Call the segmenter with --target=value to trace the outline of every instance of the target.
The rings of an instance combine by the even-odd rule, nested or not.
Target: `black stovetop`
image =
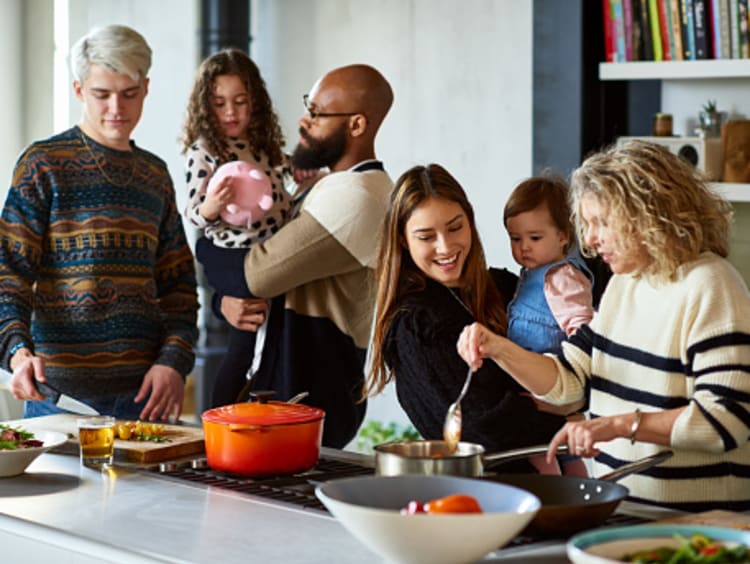
[[[323,449],[317,465],[312,469],[303,473],[285,476],[260,477],[250,478],[212,470],[208,465],[205,458],[200,458],[177,462],[169,462],[143,469],[148,474],[165,479],[207,488],[217,488],[223,491],[252,496],[306,510],[329,513],[315,495],[315,488],[318,484],[334,479],[358,476],[375,475],[371,459],[363,455],[350,454],[330,449]],[[646,522],[642,518],[614,513],[601,526],[610,526],[636,524]],[[512,547],[521,546],[543,540],[535,537],[519,535],[506,546]]]

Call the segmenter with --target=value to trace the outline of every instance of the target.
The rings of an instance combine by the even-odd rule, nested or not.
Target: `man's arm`
[[[176,206],[173,189],[169,181],[170,192],[165,215],[162,219],[159,237],[159,248],[157,252],[155,276],[164,332],[162,346],[155,363],[171,367],[178,371],[184,377],[192,370],[195,358],[193,348],[197,335],[197,288],[194,259],[186,240],[182,222]]]
[[[23,349],[28,353],[33,353],[33,344],[30,332],[30,323],[34,301],[33,290],[37,277],[49,215],[49,180],[43,172],[47,167],[43,157],[27,150],[19,159],[14,169],[12,182],[0,220],[0,356],[3,368],[11,370],[10,360]]]
[[[254,245],[245,257],[244,270],[248,287],[252,294],[259,297],[270,298],[284,293],[291,289],[315,280],[359,269],[363,267],[347,249],[308,213],[304,211],[264,243]]]

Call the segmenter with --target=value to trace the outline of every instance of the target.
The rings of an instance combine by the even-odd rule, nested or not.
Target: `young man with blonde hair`
[[[126,26],[113,25],[91,31],[74,45],[70,54],[74,93],[83,105],[79,124],[50,138],[32,143],[19,157],[0,222],[0,363],[14,373],[9,387],[15,398],[25,400],[24,417],[63,412],[36,384],[44,383],[107,414],[123,418],[164,419],[181,413],[185,378],[193,367],[197,301],[193,258],[187,244],[167,167],[161,159],[135,145],[130,137],[141,116],[144,100],[148,92],[151,49],[141,35]]]

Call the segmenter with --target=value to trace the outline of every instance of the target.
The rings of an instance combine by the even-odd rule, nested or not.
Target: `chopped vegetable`
[[[34,438],[34,434],[19,427],[13,428],[6,424],[0,424],[0,450],[13,450],[38,447],[43,446],[43,442]]]
[[[407,506],[401,509],[401,513],[405,515],[412,515],[422,513],[428,513],[432,514],[443,513],[482,513],[481,507],[476,499],[472,496],[464,494],[456,494],[422,503],[416,500],[410,501]]]
[[[171,442],[171,440],[165,436],[166,430],[163,424],[143,422],[139,421],[134,421],[118,423],[115,427],[115,438],[123,440],[162,442]]]
[[[750,563],[750,552],[745,545],[730,546],[710,539],[703,534],[694,534],[689,539],[679,535],[674,536],[681,543],[677,549],[665,547],[640,551],[624,555],[622,561],[643,564],[687,564],[710,563],[719,564]]]

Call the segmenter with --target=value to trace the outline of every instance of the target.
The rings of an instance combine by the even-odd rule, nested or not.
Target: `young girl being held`
[[[564,179],[551,175],[528,178],[514,189],[504,209],[504,223],[510,239],[513,258],[522,267],[518,286],[509,308],[508,338],[527,349],[537,352],[559,352],[562,341],[581,325],[590,321],[593,316],[592,293],[592,275],[576,247],[568,202],[568,188]]]
[[[549,174],[530,178],[520,183],[513,191],[504,209],[504,223],[510,238],[513,257],[522,268],[515,295],[508,308],[508,339],[525,348],[538,353],[550,352],[559,353],[562,342],[580,326],[593,318],[592,291],[592,275],[577,249],[568,201],[568,186],[563,178]],[[578,456],[559,456],[551,469],[547,469],[544,457],[535,457],[530,460],[541,472],[554,472],[559,461],[564,474],[586,476],[588,472]],[[573,413],[568,420],[581,419],[583,414]]]
[[[225,295],[243,298],[251,298],[246,286],[242,266],[244,257],[250,245],[265,240],[280,229],[290,213],[290,197],[284,186],[287,161],[282,149],[284,141],[279,124],[264,82],[256,65],[245,53],[237,49],[226,49],[209,56],[199,67],[189,101],[183,136],[183,151],[186,156],[186,178],[189,200],[185,213],[186,218],[203,232],[196,244],[196,257],[204,267],[207,280],[219,297]],[[231,225],[222,220],[220,213],[234,198],[233,177],[226,177],[209,193],[209,181],[219,166],[230,161],[245,161],[264,171],[271,183],[273,204],[261,219],[249,226]],[[213,391],[212,406],[234,403],[245,382],[245,377],[252,361],[256,332],[231,328],[228,349],[217,375]],[[257,313],[266,312],[266,304],[258,300]]]

